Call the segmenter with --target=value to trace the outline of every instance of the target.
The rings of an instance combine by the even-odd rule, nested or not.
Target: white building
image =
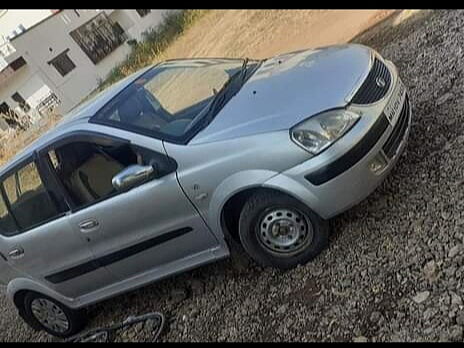
[[[122,62],[131,50],[130,40],[142,40],[142,33],[161,23],[165,10],[39,10],[32,16],[19,18],[16,12],[16,27],[10,14],[3,12],[12,10],[0,10],[0,113],[14,112],[19,118],[30,117],[33,121],[39,119],[46,108],[55,107],[61,113],[66,113],[97,87],[100,81],[104,79],[114,66]]]

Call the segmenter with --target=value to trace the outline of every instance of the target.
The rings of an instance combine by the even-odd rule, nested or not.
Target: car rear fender
[[[29,278],[15,278],[8,283],[6,291],[7,296],[13,303],[15,295],[21,291],[30,291],[37,292],[50,297],[58,301],[71,308],[79,308],[79,303],[73,299],[62,295]]]

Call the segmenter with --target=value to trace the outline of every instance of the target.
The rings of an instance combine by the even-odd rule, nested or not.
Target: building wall
[[[24,113],[17,103],[12,99],[12,95],[17,92],[26,100],[31,107],[35,107],[38,103],[42,93],[44,93],[48,86],[44,82],[39,74],[35,73],[31,68],[26,65],[11,75],[7,81],[7,83],[0,84],[0,103],[6,102],[13,111],[19,115],[24,115]],[[38,116],[34,112],[31,116]]]
[[[32,96],[31,103],[40,95],[33,92],[41,89],[35,85],[40,84],[52,90],[61,101],[58,111],[65,114],[98,86],[99,80],[103,80],[116,65],[122,62],[131,51],[131,47],[125,42],[95,65],[69,34],[69,33],[99,14],[99,10],[70,10],[63,10],[38,24],[11,41],[17,51],[7,58],[9,62],[21,56],[26,60],[27,65],[16,72],[5,82],[0,82],[0,102],[6,101],[12,109],[17,109],[17,104],[11,99],[11,95],[18,91],[28,101]],[[129,39],[135,38],[140,40],[142,32],[156,26],[162,21],[162,17],[166,10],[153,10],[142,19],[135,10],[102,10],[113,20],[118,22],[124,30]],[[48,62],[65,50],[76,67],[64,76],[63,76]]]
[[[97,84],[97,78],[93,64],[87,56],[69,35],[69,32],[92,17],[89,12],[87,17],[82,16],[73,22],[66,22],[69,18],[77,15],[72,13],[66,13],[73,11],[63,11],[64,13],[59,13],[38,26],[13,40],[12,43],[15,47],[17,52],[22,55],[28,64],[35,73],[40,73],[46,80],[52,90],[56,91],[62,101],[61,107],[63,111],[67,111],[80,101],[81,96],[89,93]],[[77,67],[63,77],[52,65],[48,64],[49,61],[67,49],[69,49],[67,54]]]
[[[162,22],[164,15],[173,10],[153,10],[142,18],[135,10],[120,10],[118,14],[126,16],[132,20],[134,24],[128,31],[131,37],[138,41],[142,40],[142,33],[154,27],[158,24]]]

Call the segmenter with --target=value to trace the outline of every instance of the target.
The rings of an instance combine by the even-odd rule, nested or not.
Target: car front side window
[[[148,149],[138,147],[122,140],[116,140],[112,142],[86,139],[84,135],[82,140],[71,141],[52,146],[46,152],[51,169],[73,203],[75,209],[81,209],[121,193],[113,185],[113,178],[131,165],[153,165],[161,169],[164,156]]]

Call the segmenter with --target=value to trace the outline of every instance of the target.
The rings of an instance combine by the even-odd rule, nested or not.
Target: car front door
[[[72,136],[48,147],[47,151],[54,150],[60,152],[66,146],[77,149],[77,153],[81,154],[92,151],[85,149],[90,145],[99,148],[88,158],[81,158],[77,161],[70,177],[85,177],[89,189],[82,189],[86,184],[72,183],[64,186],[74,202],[72,213],[67,217],[69,222],[76,232],[83,235],[95,257],[96,265],[106,268],[121,281],[136,278],[132,283],[148,281],[188,268],[193,264],[205,262],[214,258],[214,249],[218,247],[218,242],[181,189],[176,178],[176,163],[165,155],[161,142],[141,136],[131,137],[131,142],[123,138],[83,132],[77,138]],[[155,167],[155,177],[127,190],[121,191],[115,190],[111,183],[112,177],[129,166],[138,163],[149,164]],[[95,196],[79,193],[80,190],[92,192]],[[124,135],[124,132],[115,129],[112,133]],[[99,156],[104,157],[109,161],[97,160]],[[69,153],[66,160],[70,160],[73,154]]]
[[[104,269],[100,269],[95,272],[87,274],[79,278],[58,277],[64,269],[73,269],[78,265],[93,263],[93,256],[84,238],[75,232],[67,216],[68,208],[65,200],[61,197],[50,179],[44,172],[42,167],[35,156],[25,160],[3,175],[0,179],[0,253],[9,266],[21,277],[42,285],[66,297],[75,298],[93,291],[114,281],[114,276]]]

